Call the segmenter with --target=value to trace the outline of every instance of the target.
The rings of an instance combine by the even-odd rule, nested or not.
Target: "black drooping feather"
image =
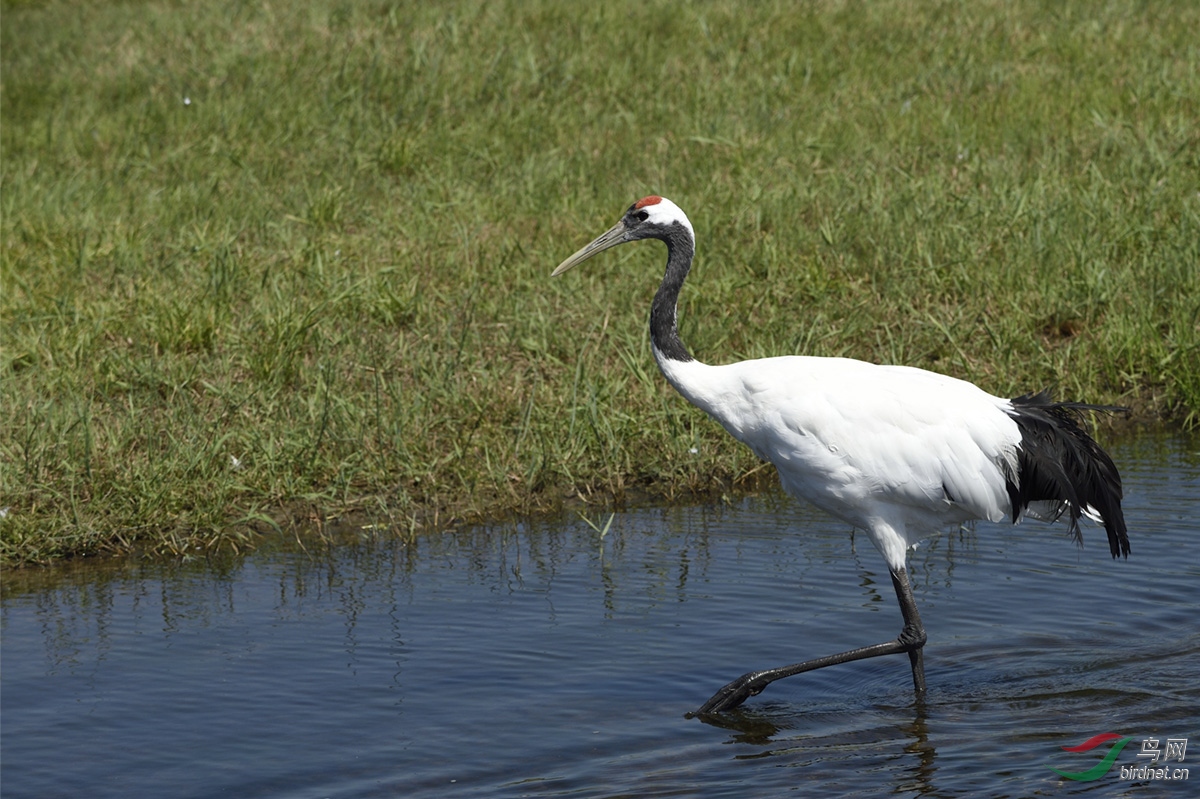
[[[1019,427],[1022,438],[1018,454],[1017,475],[1006,475],[1006,489],[1010,499],[1014,523],[1033,502],[1058,503],[1057,515],[1069,513],[1070,531],[1078,543],[1083,544],[1078,521],[1089,505],[1101,518],[1107,533],[1112,557],[1129,556],[1130,548],[1126,526],[1120,503],[1123,495],[1121,479],[1113,461],[1090,436],[1081,423],[1083,411],[1128,412],[1125,408],[1053,401],[1047,391],[1012,398],[1011,415]]]

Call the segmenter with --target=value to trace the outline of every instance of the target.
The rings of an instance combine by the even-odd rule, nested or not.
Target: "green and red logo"
[[[1061,776],[1076,781],[1091,781],[1101,778],[1110,770],[1123,748],[1133,739],[1109,732],[1097,735],[1076,746],[1066,746],[1060,747],[1065,751],[1074,753],[1090,751],[1110,741],[1116,741],[1102,760],[1090,769],[1080,772],[1072,772],[1050,766],[1046,766]]]

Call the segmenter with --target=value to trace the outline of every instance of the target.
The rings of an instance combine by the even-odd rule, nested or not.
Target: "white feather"
[[[973,519],[1002,520],[1012,512],[1005,477],[1016,472],[1020,430],[1007,411],[1012,405],[965,381],[910,367],[877,365],[850,359],[796,356],[761,359],[720,366],[665,358],[655,347],[654,354],[665,377],[685,398],[720,422],[729,433],[777,468],[784,488],[854,526],[866,530],[893,570],[904,568],[907,549],[936,530]]]

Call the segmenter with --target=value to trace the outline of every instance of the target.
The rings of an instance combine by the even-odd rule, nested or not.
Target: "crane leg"
[[[920,700],[926,692],[922,649],[926,641],[926,635],[916,606],[906,569],[890,572],[904,621],[904,627],[896,639],[885,642],[778,668],[748,672],[720,689],[694,713],[688,713],[689,717],[702,716],[732,709],[742,704],[745,700],[762,692],[769,684],[787,677],[824,667],[884,655],[907,653],[910,661],[915,693]]]

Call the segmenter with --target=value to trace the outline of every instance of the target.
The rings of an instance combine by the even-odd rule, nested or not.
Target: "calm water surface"
[[[1090,526],[1081,551],[1056,527],[982,525],[928,541],[910,560],[916,597],[930,636],[926,651],[929,701],[916,707],[906,657],[892,657],[845,665],[780,681],[717,724],[683,718],[722,684],[743,672],[890,639],[902,624],[886,569],[866,537],[779,496],[753,497],[733,505],[646,509],[617,514],[604,537],[582,521],[489,527],[401,542],[376,534],[328,547],[278,547],[225,563],[83,565],[5,579],[2,607],[2,789],[5,797],[608,797],[933,796],[1197,796],[1200,768],[1192,767],[1188,784],[1122,780],[1119,766],[1139,766],[1143,739],[1191,738],[1184,766],[1200,766],[1200,442],[1170,438],[1113,448],[1126,479],[1132,558],[1112,562],[1102,531]],[[1134,738],[1102,779],[1066,781],[1047,766],[1081,772],[1098,763],[1110,744],[1082,754],[1062,751],[1104,731]]]

